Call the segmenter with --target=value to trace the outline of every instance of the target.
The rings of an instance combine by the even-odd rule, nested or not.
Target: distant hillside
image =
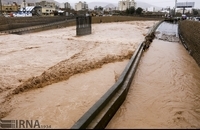
[[[162,7],[155,6],[144,2],[137,2],[137,7],[142,7],[140,8],[146,9],[151,7],[155,7],[157,9],[162,9]]]
[[[88,3],[89,9],[94,9],[95,6],[99,6],[104,7],[108,6],[117,7],[118,5],[114,3],[100,2],[90,2],[92,3]]]
[[[118,7],[113,4],[109,4],[104,7],[106,8],[111,8]]]
[[[118,3],[114,3],[102,2],[90,2],[92,3],[88,3],[88,5],[90,9],[94,9],[95,6],[100,6],[104,7],[112,5],[110,6],[114,7],[118,7]],[[136,2],[137,3],[137,7],[140,7],[144,9],[152,7],[155,7],[157,9],[161,9],[161,7],[159,7],[143,2],[138,2],[140,1]]]
[[[118,7],[118,3],[101,2],[90,2],[89,4],[88,2],[89,9],[94,9],[95,6],[109,7],[113,8],[114,7]],[[137,2],[137,7],[142,7],[140,8],[146,9],[151,7],[155,7],[157,9],[161,9],[161,7],[159,7],[143,2],[141,2],[137,1],[136,4]],[[64,4],[62,3],[56,2],[58,1],[50,0],[45,0],[50,2],[54,2],[57,4],[55,5],[60,5],[60,7],[64,7]],[[26,2],[33,3],[41,1],[42,0],[26,0]],[[13,0],[19,4],[21,4],[23,0]],[[4,4],[7,4],[8,2],[8,0],[2,0],[3,5]],[[72,7],[73,8],[75,7],[75,3],[70,3],[70,4]],[[10,0],[9,2],[11,2]]]

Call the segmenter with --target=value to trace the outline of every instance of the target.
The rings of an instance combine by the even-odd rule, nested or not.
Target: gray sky
[[[174,7],[175,5],[175,0],[135,0],[136,2],[138,1],[143,2],[157,6],[162,7],[168,7],[166,6]],[[103,2],[114,3],[118,3],[119,0],[54,0],[60,2],[60,3],[65,2],[76,3],[80,1],[86,1],[87,3],[92,2]],[[195,2],[195,8],[200,8],[200,0],[176,0],[179,2]]]

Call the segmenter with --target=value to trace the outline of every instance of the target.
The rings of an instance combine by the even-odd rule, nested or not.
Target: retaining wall
[[[8,18],[4,17],[0,17],[0,31],[2,31],[14,29],[26,27],[39,25],[52,23],[67,20],[65,19],[69,19],[68,18],[63,16],[59,16],[55,17],[12,17]],[[140,21],[155,20],[159,20],[162,18],[152,18],[140,17],[122,16],[108,16],[106,17],[92,17],[92,23],[102,23],[115,22],[132,21]],[[76,25],[76,21],[70,21],[60,24],[60,27],[74,26]],[[51,29],[59,27],[57,26],[50,26],[52,27],[48,27],[48,29]],[[43,29],[46,30],[46,28]]]
[[[141,17],[126,16],[107,16],[105,17],[92,17],[92,23],[102,23],[117,22],[132,21],[145,21],[156,20],[160,20],[163,18],[155,18]]]
[[[196,21],[188,21],[184,20],[186,21],[180,21],[179,24],[179,32],[182,37],[183,37],[183,41],[186,46],[186,50],[187,48],[190,54],[195,60],[200,67],[200,22]]]
[[[106,23],[117,22],[132,21],[146,21],[159,20],[159,21],[163,19],[161,18],[155,18],[139,17],[123,16],[106,16],[104,17],[92,17],[92,24],[101,23]],[[73,21],[67,22],[59,25],[63,26],[76,26],[76,22],[75,20]]]
[[[160,21],[164,19],[162,18],[153,18],[143,17],[139,17],[123,16],[106,16],[102,17],[92,17],[92,24],[101,23],[107,23],[118,22],[133,21],[151,21],[156,20]],[[65,22],[61,24],[60,23],[60,27],[76,26],[76,20],[71,20],[66,22]],[[51,27],[51,29],[56,28],[58,27],[56,25],[55,27]]]
[[[32,26],[46,24],[56,22],[63,21],[67,18],[65,17],[58,16],[56,17],[7,17],[9,18],[5,17],[0,17],[0,31],[15,29],[20,28]]]

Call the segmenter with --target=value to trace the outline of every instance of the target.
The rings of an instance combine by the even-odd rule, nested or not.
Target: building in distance
[[[36,11],[39,13],[39,14],[53,16],[54,14],[55,9],[56,11],[56,6],[54,2],[40,1],[42,2],[36,2],[36,6],[40,6],[42,8]]]
[[[67,3],[64,3],[64,8],[67,9],[71,9],[71,6],[69,2],[65,2]]]
[[[78,4],[77,2],[75,5],[75,10],[78,11],[84,10],[88,10],[88,4],[86,2],[82,2],[80,0]]]
[[[135,7],[136,9],[136,2],[133,0],[123,0],[119,1],[118,5],[119,11],[124,11],[132,7]]]

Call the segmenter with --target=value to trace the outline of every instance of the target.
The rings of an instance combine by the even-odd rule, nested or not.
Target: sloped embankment
[[[200,37],[200,22],[194,21],[181,21],[179,24],[179,32],[182,37],[183,37],[183,41],[182,41],[187,47],[187,48],[191,55],[195,60],[200,67],[200,43],[199,45]]]

